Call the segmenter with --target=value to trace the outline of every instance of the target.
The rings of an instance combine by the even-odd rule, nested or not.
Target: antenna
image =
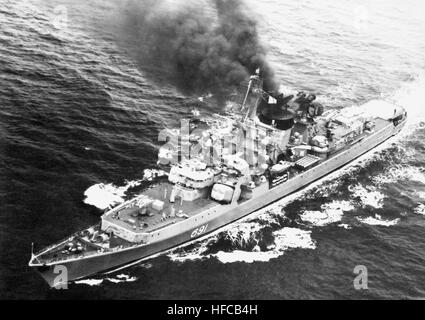
[[[256,94],[262,94],[262,80],[259,74],[260,74],[260,70],[258,67],[255,74],[251,76],[249,82],[248,87],[242,106],[241,111],[245,111],[246,104],[249,94],[251,91],[255,83],[255,87],[253,91]],[[243,122],[244,122],[249,118],[253,119],[255,116],[256,111],[258,103],[259,103],[259,99],[257,99],[256,103],[248,108],[248,110],[244,118]]]
[[[40,261],[39,261],[37,256],[34,255],[34,242],[32,242],[31,245],[31,259],[30,263],[34,261],[35,260],[40,263]]]
[[[254,80],[257,81],[261,81],[260,74],[260,68],[257,68],[255,72],[255,74],[251,75],[248,85],[247,91],[244,98],[242,105],[241,111],[243,111],[245,108],[246,102],[250,92]]]

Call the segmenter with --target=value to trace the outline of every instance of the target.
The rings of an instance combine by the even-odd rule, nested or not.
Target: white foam
[[[101,279],[83,279],[85,280],[80,280],[73,282],[77,284],[82,284],[90,286],[98,286],[105,280]]]
[[[126,181],[125,186],[117,186],[111,183],[107,184],[102,183],[96,184],[90,187],[84,192],[85,197],[84,203],[95,206],[100,209],[103,210],[107,208],[112,207],[123,202],[124,202],[124,198],[128,189],[133,187],[138,186],[144,181],[151,181],[155,178],[163,176],[167,174],[164,170],[151,169],[145,169],[142,180],[136,180]]]
[[[307,222],[315,226],[323,226],[337,222],[341,221],[344,212],[353,210],[354,208],[352,204],[348,201],[333,201],[333,202],[325,204],[321,206],[321,211],[306,211],[301,214],[300,217],[303,221]]]
[[[415,195],[422,199],[425,199],[425,192],[421,191],[417,191],[416,190]]]
[[[255,220],[259,221],[263,225],[267,225],[269,226],[275,224],[279,224],[279,222],[277,218],[277,215],[272,213],[270,209],[269,211],[261,212],[259,215],[255,214],[247,221],[249,222]]]
[[[353,228],[347,224],[339,224],[338,227],[341,227],[348,230]]]
[[[245,222],[237,225],[237,227],[226,230],[226,236],[231,240],[232,244],[238,245],[239,246],[243,246],[249,242],[255,235],[255,233],[259,232],[262,228],[262,226],[257,223],[249,222]]]
[[[137,277],[131,277],[127,275],[123,274],[119,274],[121,275],[117,275],[116,278],[106,278],[109,282],[116,283],[133,282],[135,282],[137,279]]]
[[[284,228],[273,233],[275,243],[268,247],[269,250],[265,251],[260,251],[258,246],[255,246],[252,251],[240,250],[235,250],[228,252],[220,251],[214,254],[204,255],[210,241],[215,241],[218,239],[216,238],[205,241],[199,246],[191,251],[173,252],[168,255],[171,260],[177,262],[181,262],[205,259],[217,258],[220,262],[225,263],[243,262],[247,263],[260,262],[266,262],[283,255],[286,250],[295,248],[312,249],[316,247],[315,243],[311,238],[311,231],[307,231],[296,228]],[[254,230],[257,227],[253,227]]]
[[[422,203],[420,204],[414,209],[414,213],[418,214],[419,215],[425,215],[425,204]]]
[[[385,195],[376,190],[376,188],[372,186],[367,186],[367,188],[364,187],[360,185],[355,185],[357,186],[350,186],[349,189],[352,193],[352,197],[359,197],[363,206],[370,206],[376,208],[382,208],[383,206],[383,200],[385,199]]]
[[[139,185],[141,181],[129,181],[125,186],[119,187],[112,184],[106,184],[102,183],[96,184],[88,188],[84,193],[86,197],[84,203],[95,206],[102,210],[114,206],[123,202],[126,191],[131,187]]]
[[[317,247],[311,237],[311,231],[307,231],[296,228],[284,228],[273,233],[274,239],[274,245],[268,247],[272,250],[264,251],[259,251],[258,247],[251,251],[236,250],[231,252],[219,252],[211,256],[213,256],[223,263],[246,262],[244,263],[263,262],[267,262],[282,255],[289,249],[299,248],[308,249],[314,249]]]
[[[357,217],[357,219],[361,222],[366,224],[373,225],[387,226],[387,227],[395,225],[399,222],[400,219],[399,218],[392,220],[384,220],[380,215],[376,214],[375,217],[361,218]]]
[[[413,168],[415,169],[410,172],[411,173],[408,179],[419,182],[425,185],[425,173],[421,171],[417,168]]]
[[[109,277],[102,279],[86,279],[80,280],[73,282],[76,284],[81,284],[91,286],[100,286],[104,281],[108,281],[112,283],[116,283],[133,282],[137,280],[137,277],[131,277],[127,275],[123,274],[118,274],[115,278]]]
[[[284,228],[273,233],[275,240],[276,247],[280,250],[283,249],[294,248],[315,249],[316,247],[315,243],[311,237],[311,231],[308,231],[296,228],[291,228],[287,227],[289,228]]]
[[[252,251],[253,252],[238,250],[230,252],[219,252],[214,255],[220,262],[225,263],[246,262],[244,263],[263,262],[267,262],[274,258],[276,258],[281,255],[280,253],[273,251],[260,252]]]
[[[145,169],[144,171],[143,180],[146,181],[152,181],[153,179],[157,177],[161,177],[167,175],[167,173],[166,172],[162,170],[152,169]]]
[[[256,222],[248,221],[241,221],[237,223],[229,226],[223,229],[220,233],[225,237],[231,241],[232,245],[242,247],[246,245],[251,239],[255,238],[255,233],[261,230],[262,226]],[[186,251],[187,250],[175,250],[170,252],[168,256],[172,261],[179,262],[183,262],[187,261],[205,259],[210,258],[216,255],[205,255],[205,251],[207,250],[209,244],[218,241],[218,234],[214,234],[214,235],[199,243],[194,249]]]
[[[425,173],[420,168],[406,165],[396,165],[390,167],[381,174],[373,177],[372,180],[376,185],[389,184],[404,180],[416,181],[421,183],[425,185]]]
[[[173,251],[171,252],[167,255],[171,261],[176,262],[182,263],[182,262],[198,260],[205,259],[209,258],[211,256],[205,255],[202,254],[207,250],[206,241],[201,243],[200,243],[197,247],[191,250],[186,251],[186,250],[177,251]]]

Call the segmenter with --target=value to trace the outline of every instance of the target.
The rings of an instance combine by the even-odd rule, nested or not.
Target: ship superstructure
[[[51,286],[58,285],[55,266],[66,266],[68,282],[97,273],[116,269],[149,257],[205,235],[245,216],[299,189],[348,163],[399,132],[405,123],[407,114],[403,109],[386,102],[372,101],[364,105],[364,109],[384,108],[391,113],[388,117],[374,117],[366,112],[348,114],[344,111],[326,110],[316,99],[315,95],[302,93],[287,95],[263,92],[261,77],[256,73],[250,79],[245,99],[237,111],[230,114],[203,117],[195,116],[182,122],[182,128],[165,130],[165,145],[160,148],[158,165],[168,173],[167,179],[153,183],[139,195],[109,210],[102,215],[100,224],[90,227],[32,255],[29,265],[36,268]]]

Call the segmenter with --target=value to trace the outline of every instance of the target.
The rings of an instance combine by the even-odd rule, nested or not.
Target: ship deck
[[[163,182],[152,186],[144,191],[143,194],[153,199],[158,199],[164,202],[164,208],[159,212],[151,216],[134,216],[140,209],[137,205],[117,210],[112,210],[103,216],[103,218],[132,232],[150,233],[186,219],[194,216],[208,209],[218,205],[218,203],[208,198],[204,198],[189,202],[185,201],[181,202],[177,197],[175,203],[171,203],[168,199],[164,199],[164,195],[170,195],[172,184],[167,182]],[[42,253],[37,254],[37,261],[45,263],[47,262],[62,261],[78,257],[90,256],[97,253],[105,251],[113,250],[134,245],[135,244],[119,237],[112,235],[108,241],[103,244],[94,243],[83,235],[83,230],[56,244],[44,249]],[[66,245],[73,242],[80,243],[83,248],[81,252],[75,254],[67,251]],[[169,217],[164,219],[162,214],[164,211],[168,217],[170,210],[174,206],[176,215],[180,211],[185,217]],[[100,231],[100,225],[92,226]],[[133,219],[134,223],[129,223],[127,219]]]
[[[363,131],[363,132],[354,138],[354,140],[348,143],[342,148],[334,152],[331,152],[328,159],[335,156],[340,153],[343,152],[352,147],[352,145],[362,140],[367,137],[371,134],[375,133],[375,132],[380,130],[389,125],[389,121],[378,117],[374,119],[375,123],[375,126],[372,132]]]
[[[150,187],[142,193],[152,199],[157,199],[164,202],[164,209],[150,216],[141,216],[137,214],[140,209],[138,206],[125,206],[112,210],[102,217],[111,223],[122,227],[131,232],[146,233],[151,233],[168,226],[194,216],[220,204],[208,198],[203,198],[192,201],[181,201],[177,197],[175,203],[170,203],[169,198],[173,185],[168,182],[161,182]],[[111,250],[124,247],[132,246],[135,244],[113,235],[107,243],[107,247],[94,243],[82,236],[80,232],[71,237],[68,241],[54,245],[38,255],[37,260],[45,262],[52,261],[64,260],[77,257],[88,256],[106,250]],[[82,243],[83,249],[82,253],[74,254],[67,252],[65,245],[71,241]],[[357,136],[352,143],[332,154],[330,157],[334,157],[348,148],[353,144],[371,134],[364,131],[361,135]],[[379,131],[390,123],[386,120],[376,117],[374,132]],[[183,217],[170,217],[170,211],[173,206],[176,214],[180,211],[186,216]],[[297,169],[294,175],[304,172]],[[168,216],[165,220],[163,216],[163,213]],[[132,219],[134,223],[129,222],[128,219]]]
[[[171,203],[168,198],[171,193],[173,184],[166,182],[162,182],[147,189],[142,193],[152,199],[157,199],[164,202],[164,207],[161,211],[150,216],[142,216],[138,214],[140,209],[137,205],[125,207],[116,211],[114,210],[104,216],[105,220],[111,223],[136,233],[150,233],[198,214],[213,207],[218,205],[218,203],[208,198],[202,198],[191,201],[182,201],[177,197],[175,203]],[[170,214],[173,206],[175,214],[181,213],[183,215],[179,217],[176,216],[171,217]]]

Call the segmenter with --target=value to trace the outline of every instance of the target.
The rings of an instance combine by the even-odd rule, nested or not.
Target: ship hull
[[[319,165],[308,170],[269,190],[262,195],[241,204],[219,206],[221,211],[211,215],[203,215],[186,230],[165,236],[161,235],[161,239],[147,244],[124,249],[113,252],[106,252],[101,254],[77,259],[58,262],[47,265],[33,265],[51,287],[56,286],[58,277],[62,279],[64,267],[66,268],[66,281],[74,281],[95,274],[115,270],[119,268],[148,258],[152,256],[205,236],[270,204],[279,200],[342,167],[379,145],[399,132],[406,122],[400,123],[396,126],[389,120],[387,125],[354,144],[349,148],[333,156]]]

